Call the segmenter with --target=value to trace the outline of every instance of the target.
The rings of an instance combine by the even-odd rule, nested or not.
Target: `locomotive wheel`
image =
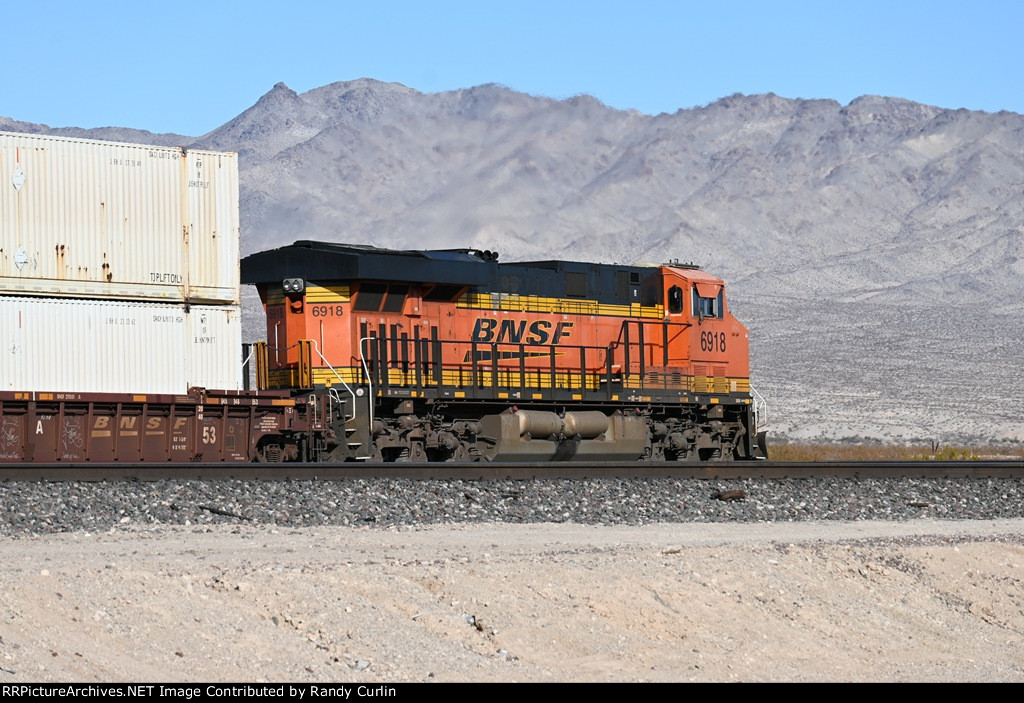
[[[458,462],[479,461],[480,457],[479,452],[474,449],[476,448],[464,442],[462,442],[453,449],[445,461],[450,462]]]
[[[428,461],[428,457],[423,445],[419,442],[413,442],[406,453],[404,451],[402,457],[397,460],[403,462],[418,463]]]
[[[415,442],[408,445],[398,446],[375,447],[373,457],[374,461],[394,463],[419,463],[428,461],[429,458],[421,443]]]

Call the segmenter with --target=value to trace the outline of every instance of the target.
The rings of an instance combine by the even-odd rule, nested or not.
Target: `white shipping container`
[[[0,294],[16,294],[176,302],[239,303],[239,206],[237,154],[0,132]]]
[[[196,385],[210,389],[241,390],[241,306],[216,306],[0,296],[0,389],[12,391],[42,391],[84,393],[183,394]]]

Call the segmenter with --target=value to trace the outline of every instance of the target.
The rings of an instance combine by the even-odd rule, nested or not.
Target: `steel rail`
[[[787,479],[968,478],[1024,478],[1024,459],[1000,461],[831,462],[770,462],[766,461],[695,463],[651,462],[467,463],[152,463],[108,463],[0,464],[0,481],[137,481],[192,480],[302,481],[387,478],[392,479],[476,480],[583,479],[611,478],[620,479],[660,478],[726,480],[754,478],[769,479]]]

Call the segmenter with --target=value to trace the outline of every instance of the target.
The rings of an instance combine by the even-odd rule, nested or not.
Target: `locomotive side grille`
[[[457,300],[457,308],[520,312],[601,315],[624,317],[635,317],[660,319],[664,317],[664,307],[659,304],[651,306],[600,303],[592,300],[544,297],[502,293],[498,294],[486,293],[468,293]]]
[[[309,303],[343,303],[350,302],[350,286],[346,285],[327,285],[323,286],[313,283],[306,283],[306,301]]]
[[[630,291],[630,273],[626,271],[616,271],[616,296],[620,299],[628,299]],[[636,278],[639,279],[638,273]]]

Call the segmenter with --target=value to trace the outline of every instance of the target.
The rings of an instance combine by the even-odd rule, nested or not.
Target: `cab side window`
[[[721,318],[723,315],[723,293],[719,291],[717,297],[701,297],[695,285],[693,289],[693,316],[703,318]]]
[[[683,312],[683,294],[682,289],[678,286],[672,286],[668,291],[668,311],[672,314],[678,314]]]

